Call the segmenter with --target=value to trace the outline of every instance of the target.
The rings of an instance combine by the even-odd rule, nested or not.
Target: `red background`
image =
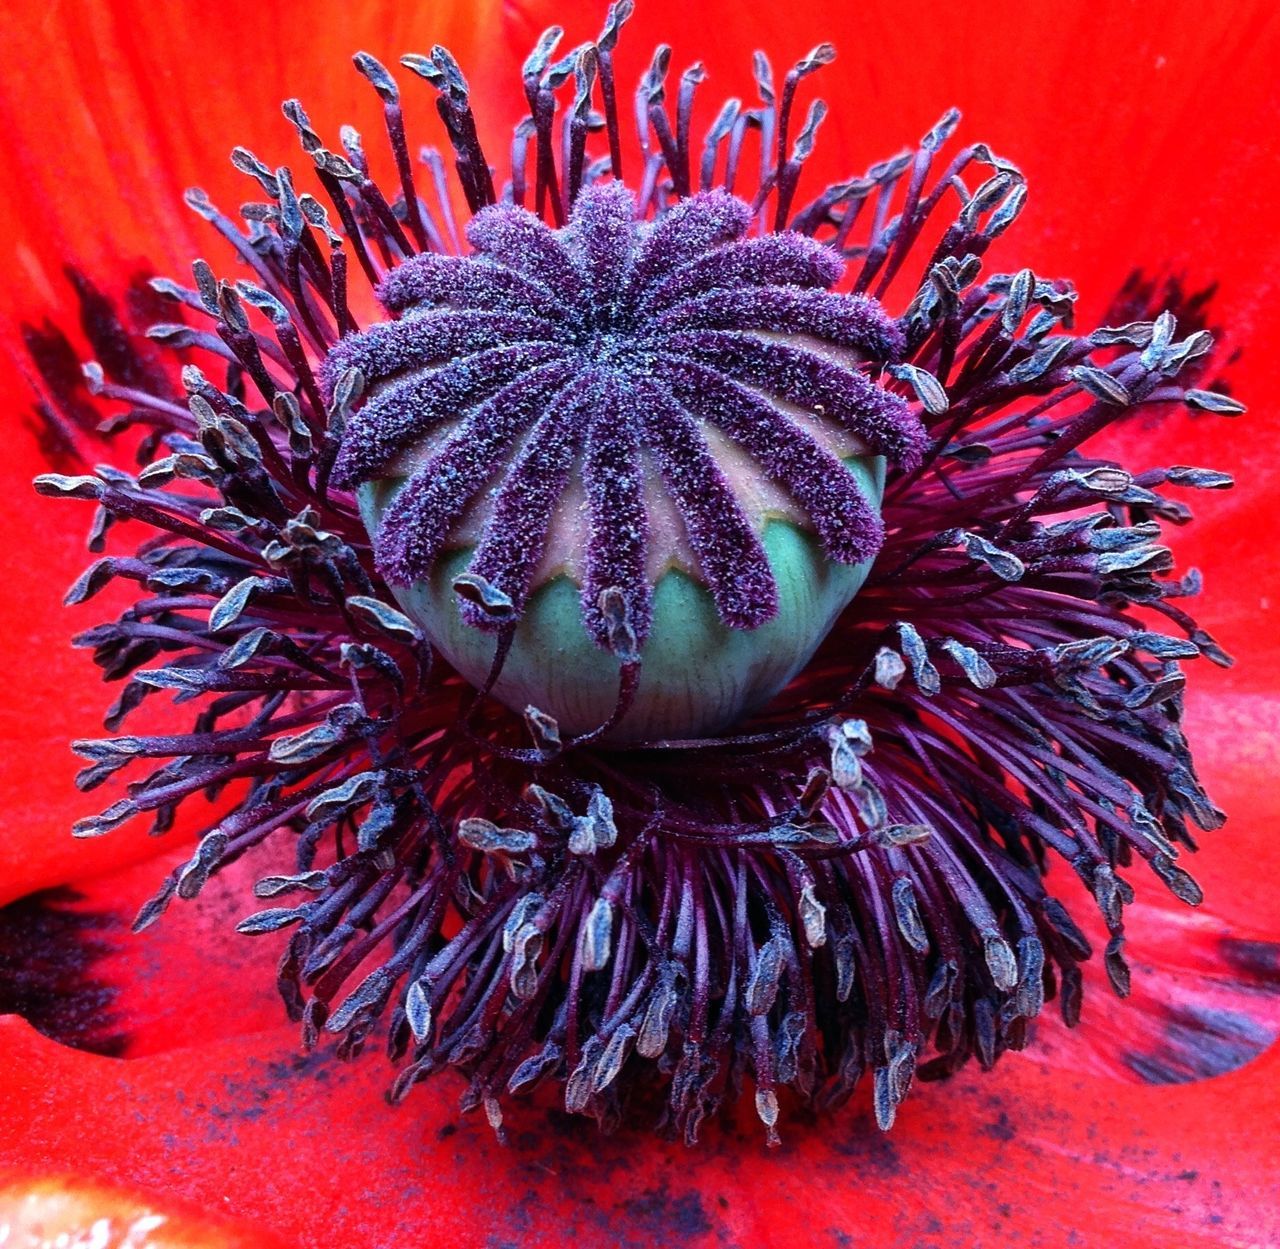
[[[394,1114],[377,1097],[387,1071],[374,1059],[346,1069],[323,1057],[291,1072],[295,1042],[246,983],[271,980],[269,951],[252,949],[233,985],[221,959],[187,968],[207,989],[191,1022],[128,1062],[88,1057],[42,1040],[17,1020],[0,1021],[0,1166],[104,1176],[159,1198],[187,1200],[308,1245],[426,1243],[560,1243],[576,1230],[584,1243],[831,1244],[1066,1243],[1073,1227],[1084,1243],[1261,1244],[1280,1234],[1268,1144],[1280,1119],[1275,1051],[1232,1075],[1185,1088],[1137,1088],[1025,1058],[913,1095],[890,1139],[875,1136],[862,1107],[819,1129],[795,1124],[781,1153],[764,1155],[752,1124],[713,1134],[700,1154],[628,1136],[601,1145],[590,1134],[533,1130],[504,1152],[472,1119],[458,1126],[449,1089],[428,1091]],[[1280,630],[1272,623],[1280,592],[1274,533],[1280,442],[1273,401],[1280,316],[1280,235],[1277,230],[1280,20],[1272,3],[906,5],[882,0],[813,12],[793,3],[649,3],[622,36],[620,83],[633,84],[657,40],[672,42],[676,68],[700,57],[711,72],[705,102],[751,93],[750,51],[767,48],[779,73],[820,39],[835,41],[840,59],[812,83],[832,106],[814,165],[833,177],[858,171],[914,140],[952,103],[966,113],[962,137],[984,140],[1027,172],[1031,204],[991,263],[1076,279],[1085,325],[1098,318],[1133,269],[1217,288],[1210,315],[1241,355],[1228,377],[1252,411],[1236,422],[1180,417],[1124,433],[1127,463],[1200,463],[1236,473],[1236,491],[1197,500],[1198,522],[1174,541],[1179,557],[1207,574],[1200,619],[1241,661],[1231,672],[1197,671],[1189,701],[1191,730],[1210,790],[1233,818],[1195,864],[1212,913],[1249,932],[1278,935],[1274,890]],[[14,346],[18,317],[75,318],[61,265],[72,260],[110,289],[141,263],[183,278],[192,255],[221,256],[216,239],[180,203],[183,188],[198,183],[229,209],[253,193],[225,159],[234,143],[304,169],[278,102],[299,94],[323,135],[351,120],[377,150],[378,103],[348,61],[362,47],[394,67],[400,53],[446,43],[464,65],[495,157],[521,109],[518,64],[542,27],[561,19],[572,43],[596,34],[602,10],[584,3],[29,3],[0,13],[0,121],[6,172],[0,187],[3,341]],[[96,606],[65,613],[59,597],[83,564],[83,516],[30,493],[41,459],[20,418],[28,405],[17,370],[6,360],[0,531],[5,573],[0,590],[0,901],[65,881],[84,881],[169,848],[126,830],[94,843],[72,843],[66,829],[93,804],[74,792],[68,738],[94,733],[106,695],[67,637],[97,617]],[[162,871],[155,865],[86,886],[132,913]],[[442,142],[426,86],[401,73],[412,141]]]

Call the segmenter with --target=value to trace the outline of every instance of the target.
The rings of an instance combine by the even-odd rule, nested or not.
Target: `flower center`
[[[643,353],[637,361],[634,345],[625,327],[606,327],[594,328],[582,339],[582,353],[587,360],[602,366],[611,366],[624,371],[630,367],[644,368],[646,360]]]
[[[529,614],[536,595],[560,576],[572,582],[574,609],[551,613],[559,663],[575,630],[602,655],[572,645],[572,666],[598,671],[599,696],[572,700],[537,679],[499,682],[494,692],[514,705],[528,699],[584,731],[607,717],[618,687],[617,664],[640,654],[651,635],[681,651],[664,679],[685,691],[676,699],[649,670],[644,689],[666,708],[629,716],[630,733],[686,734],[722,724],[777,690],[807,658],[857,588],[884,537],[878,509],[883,458],[909,463],[921,450],[923,431],[903,400],[881,388],[870,371],[900,350],[899,330],[873,299],[832,292],[844,264],[833,250],[797,233],[752,234],[756,217],[746,203],[722,191],[690,196],[653,221],[639,221],[632,193],[616,181],[583,189],[565,228],[554,231],[524,209],[499,204],[479,212],[468,230],[473,256],[418,255],[391,272],[378,293],[394,319],[339,342],[325,364],[331,387],[351,368],[364,374],[371,396],[346,429],[335,473],[338,483],[358,487],[381,570],[447,657],[478,685],[488,676],[495,643],[471,636],[520,625],[511,664],[533,645]],[[758,630],[774,621],[781,632],[756,639],[769,658],[729,659],[733,631]],[[668,604],[675,617],[656,629],[662,578],[678,571],[697,591]],[[725,693],[703,704],[691,666],[699,663]],[[795,528],[800,537],[769,537],[778,522]],[[696,648],[686,626],[705,615]]]

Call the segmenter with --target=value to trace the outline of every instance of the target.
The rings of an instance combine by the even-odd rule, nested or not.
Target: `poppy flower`
[[[1273,641],[1261,629],[1274,572],[1259,534],[1270,470],[1267,419],[1227,429],[1235,395],[1266,393],[1271,163],[1259,136],[1277,110],[1267,71],[1280,32],[1260,6],[1151,26],[1144,15],[930,14],[816,18],[725,9],[706,48],[689,17],[655,8],[560,62],[532,10],[360,15],[355,27],[228,7],[200,19],[113,6],[73,23],[57,12],[8,16],[14,71],[1,100],[21,190],[4,207],[18,254],[9,296],[42,403],[10,462],[7,766],[3,1145],[11,1226],[87,1221],[101,1240],[160,1217],[178,1237],[192,1202],[234,1221],[194,1233],[241,1243],[389,1243],[423,1233],[467,1243],[872,1241],[1097,1236],[1265,1244],[1277,1231],[1265,1146],[1276,1121],[1274,908],[1268,889]],[[70,596],[105,675],[130,678],[107,723],[142,718],[147,732],[84,743],[86,790],[147,755],[169,760],[99,817],[85,815],[61,766],[67,739],[96,739],[97,693],[65,653],[56,593],[79,559],[64,513],[26,495],[35,471],[45,493],[96,500],[95,563]],[[286,115],[331,204],[242,148],[234,164],[256,190],[243,237],[213,207],[244,187],[209,172],[208,134],[240,142],[293,90]],[[642,426],[685,534],[660,553],[694,587],[673,615],[647,559],[662,537],[634,466]],[[698,611],[747,655],[714,648],[695,696],[673,711],[660,646]],[[795,578],[843,583],[813,621],[786,618],[795,656],[765,679],[752,646]],[[454,167],[406,146],[410,96],[382,67],[406,60],[440,114]],[[669,79],[663,37],[759,103],[706,113],[711,137],[693,158],[701,70]],[[166,277],[211,246],[170,208],[198,180],[188,203],[238,249],[242,269],[198,263],[192,288]],[[754,523],[749,491],[769,478],[801,504],[785,550]],[[1188,519],[1176,489],[1225,486],[1224,468],[1243,486],[1164,549],[1156,530]],[[473,541],[438,482],[500,480]],[[623,194],[620,91],[638,78],[643,158]],[[444,378],[451,342],[526,351],[513,382],[498,361]],[[270,961],[234,928],[264,934],[291,927],[277,981],[310,1046],[281,1023]],[[587,537],[557,517],[566,461],[585,455]],[[538,656],[567,619],[584,632],[571,683]],[[322,137],[353,116],[392,139],[385,158],[346,133],[341,156]],[[473,461],[499,421],[532,430],[518,454]],[[554,616],[539,561],[569,568],[570,608]],[[812,51],[775,83],[753,46]],[[509,165],[480,153],[528,109]],[[386,1035],[399,1069],[386,1107],[387,1068],[359,1050]],[[332,68],[358,46],[365,85],[359,98]],[[1184,699],[1179,659],[1219,662]],[[1197,883],[1185,872],[1194,824],[1208,831]],[[823,69],[829,113],[797,103]],[[726,435],[700,446],[689,413]],[[754,461],[745,488],[728,444]],[[654,1121],[699,1150],[648,1135]]]

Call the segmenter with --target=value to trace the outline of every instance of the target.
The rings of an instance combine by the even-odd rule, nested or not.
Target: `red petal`
[[[488,97],[490,67],[506,71],[510,91],[522,52],[497,39],[498,0],[459,0],[431,4],[430,13],[385,0],[357,6],[265,11],[255,0],[230,0],[200,11],[128,0],[85,8],[15,5],[5,15],[6,74],[0,89],[0,116],[9,164],[0,228],[19,244],[19,270],[36,289],[11,280],[4,285],[5,310],[46,312],[63,297],[56,277],[69,257],[104,280],[124,275],[140,256],[158,271],[185,276],[191,260],[215,244],[208,231],[181,203],[184,189],[198,184],[232,210],[251,193],[226,159],[236,144],[252,146],[268,163],[310,169],[279,109],[282,100],[298,95],[326,134],[348,121],[370,136],[381,131],[381,108],[373,91],[350,66],[353,53],[363,48],[393,67],[401,54],[444,43],[467,62],[476,91]],[[430,88],[414,83],[413,100],[436,134]]]
[[[1132,996],[1121,1004],[1112,996],[1099,958],[1085,965],[1085,999],[1081,1025],[1069,1032],[1051,1008],[1042,1015],[1030,1054],[1053,1064],[1131,1080],[1180,1081],[1231,1070],[1273,1044],[1280,1031],[1280,960],[1273,883],[1280,868],[1280,848],[1273,833],[1280,818],[1280,795],[1258,780],[1280,769],[1280,745],[1271,729],[1280,713],[1280,699],[1255,695],[1209,695],[1202,691],[1189,699],[1189,731],[1200,747],[1202,780],[1216,801],[1232,814],[1225,829],[1201,835],[1201,853],[1179,860],[1204,890],[1205,902],[1195,910],[1176,900],[1140,867],[1132,876],[1140,898],[1126,913],[1127,954],[1133,964]],[[1088,896],[1069,871],[1053,869],[1049,885],[1069,904],[1097,951],[1105,947],[1107,935]]]
[[[139,934],[130,931],[134,917],[170,870],[184,863],[189,850],[166,844],[166,852],[157,858],[59,890],[39,892],[0,910],[0,1010],[21,1014],[52,1039],[95,1052],[131,1058],[159,1051],[205,1045],[222,1038],[278,1029],[286,1015],[275,985],[274,968],[281,942],[249,939],[235,932],[237,922],[264,905],[253,897],[253,882],[267,873],[292,871],[292,864],[280,861],[284,846],[265,846],[208,882],[196,902],[175,900],[159,923]]]
[[[1134,1087],[1066,1075],[1014,1059],[993,1079],[970,1074],[917,1093],[888,1137],[875,1132],[864,1106],[816,1129],[797,1124],[776,1154],[763,1151],[754,1122],[737,1131],[713,1130],[697,1152],[631,1135],[610,1138],[537,1112],[513,1118],[514,1145],[501,1147],[483,1122],[458,1122],[443,1086],[392,1113],[381,1100],[383,1068],[377,1062],[337,1063],[327,1053],[299,1060],[288,1034],[264,1035],[125,1062],[76,1053],[46,1041],[13,1019],[0,1022],[0,1063],[12,1074],[0,1088],[0,1163],[34,1172],[53,1167],[124,1184],[154,1200],[182,1200],[221,1210],[303,1246],[382,1245],[428,1236],[434,1245],[650,1244],[791,1246],[855,1239],[858,1244],[908,1246],[942,1233],[949,1244],[1012,1240],[1065,1245],[1073,1232],[1119,1244],[1269,1243],[1280,1231],[1274,1207],[1258,1198],[1273,1182],[1269,1145],[1280,1122],[1280,1052],[1221,1079],[1174,1089]],[[1251,1131],[1243,1135],[1230,1106],[1247,1107]]]
[[[805,1243],[839,1232],[880,1244],[914,1244],[946,1227],[955,1242],[1004,1238],[1062,1243],[1072,1227],[1122,1243],[1264,1243],[1280,1235],[1264,1194],[1273,1180],[1265,1149],[1280,1121],[1276,1053],[1205,1085],[1158,1090],[1062,1076],[1013,1059],[988,1080],[972,1075],[916,1094],[888,1139],[871,1133],[864,1113],[823,1129],[795,1128],[780,1158],[757,1153],[753,1125],[696,1155],[629,1137],[602,1144],[576,1128],[556,1135],[536,1125],[506,1152],[474,1124],[455,1133],[442,1091],[427,1091],[393,1114],[380,1102],[385,1066],[295,1059],[291,1029],[121,1062],[72,1053],[7,1020],[0,1033],[0,1157],[28,1172],[67,1167],[231,1211],[306,1244],[390,1243],[408,1231],[447,1243],[591,1241]],[[823,37],[839,42],[842,58],[817,84],[834,108],[818,149],[832,175],[859,169],[917,135],[951,102],[968,109],[965,134],[986,139],[1028,170],[1034,206],[994,260],[1074,276],[1083,287],[1083,318],[1099,316],[1132,268],[1186,270],[1192,286],[1221,281],[1212,312],[1245,354],[1231,374],[1235,391],[1260,408],[1280,319],[1273,288],[1280,247],[1271,219],[1280,173],[1267,139],[1280,117],[1273,81],[1280,31],[1263,3],[1197,9],[1194,20],[1154,22],[1142,8],[1043,9],[1007,0],[982,11],[878,5],[825,12],[735,4],[647,5],[624,40],[620,80],[631,83],[655,39],[672,38],[678,64],[706,53],[719,91],[749,93],[748,52],[767,45],[779,66]],[[200,9],[129,4],[6,14],[7,69],[0,104],[11,164],[0,226],[20,249],[5,299],[14,311],[74,320],[57,268],[68,256],[119,279],[139,254],[174,272],[214,243],[178,207],[181,187],[199,181],[231,206],[245,194],[224,153],[236,141],[299,165],[276,103],[301,93],[326,131],[345,119],[375,132],[377,105],[345,63],[363,45],[393,65],[398,52],[445,41],[459,54],[495,128],[518,108],[517,68],[528,41],[559,12],[551,3],[526,4],[502,19],[471,4],[425,10],[380,3],[308,17],[244,2]],[[1227,913],[1273,932],[1274,829],[1274,717],[1250,695],[1280,680],[1277,633],[1257,626],[1280,590],[1264,523],[1277,517],[1277,425],[1255,416],[1233,426],[1178,417],[1161,427],[1139,459],[1216,464],[1239,472],[1241,489],[1207,501],[1178,550],[1209,574],[1202,618],[1245,663],[1213,684],[1192,718],[1217,798],[1236,816],[1197,864],[1201,880]],[[103,696],[86,659],[64,647],[77,625],[56,600],[82,563],[68,511],[30,496],[27,480],[41,465],[25,433],[6,445],[0,530],[10,593],[0,615],[0,661],[11,682],[0,722],[6,836],[0,843],[0,881],[15,894],[104,869],[156,849],[131,831],[85,847],[65,837],[71,819],[94,805],[71,790],[67,738],[93,732]],[[595,14],[574,20],[571,40],[595,33]],[[210,1016],[196,1015],[190,1038],[208,1034]],[[1247,1108],[1249,1133],[1223,1107]]]

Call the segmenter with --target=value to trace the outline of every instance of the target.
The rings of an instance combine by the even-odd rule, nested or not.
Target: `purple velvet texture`
[[[902,352],[902,333],[872,297],[832,292],[845,267],[838,252],[794,231],[759,235],[750,206],[722,190],[704,192],[679,202],[655,221],[638,220],[634,196],[611,180],[583,188],[564,227],[555,231],[520,206],[494,205],[481,210],[467,228],[474,254],[463,257],[424,253],[406,260],[385,279],[378,294],[395,319],[342,339],[326,360],[325,381],[332,388],[347,370],[359,369],[369,397],[349,420],[333,478],[348,487],[393,474],[398,459],[433,438],[383,518],[375,546],[381,573],[394,585],[424,580],[454,540],[458,523],[485,490],[493,500],[470,567],[510,600],[517,616],[526,604],[560,497],[574,474],[581,473],[590,512],[583,587],[583,620],[603,645],[606,631],[598,600],[605,589],[619,589],[639,641],[648,634],[652,592],[647,571],[646,467],[654,468],[683,520],[698,570],[727,625],[754,628],[777,613],[777,592],[765,552],[703,436],[708,425],[740,445],[807,515],[829,559],[850,564],[873,558],[885,537],[879,516],[838,457],[819,443],[786,404],[839,424],[877,453],[910,468],[924,452],[924,430],[903,399],[877,385],[877,370]],[[479,627],[495,623],[469,603],[462,610]]]

